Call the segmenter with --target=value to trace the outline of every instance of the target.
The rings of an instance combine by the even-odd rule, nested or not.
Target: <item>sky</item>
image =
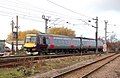
[[[95,38],[95,27],[94,29],[91,25],[95,26],[95,20],[92,19],[97,17],[96,16],[98,17],[98,37],[104,38],[104,30],[105,24],[104,20],[107,20],[108,22],[108,37],[111,35],[115,34],[118,39],[120,39],[120,30],[119,32],[120,26],[120,21],[119,23],[120,17],[120,0],[0,0],[0,28],[0,39],[6,39],[8,34],[11,33],[11,21],[12,19],[15,23],[16,26],[16,15],[18,15],[18,19],[19,19],[18,23],[19,27],[19,31],[22,31],[36,29],[42,32],[45,32],[45,22],[43,18],[42,20],[42,15],[43,15],[50,20],[48,23],[48,27],[66,27],[75,31],[76,36],[80,36],[92,38]],[[88,20],[91,20],[91,22],[88,22]],[[89,24],[86,24],[87,23]],[[15,32],[15,29],[14,30]]]

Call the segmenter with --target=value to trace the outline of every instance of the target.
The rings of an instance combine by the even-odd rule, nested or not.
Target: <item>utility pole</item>
[[[11,21],[12,31],[12,44],[11,42],[12,45],[11,50],[12,48],[12,52],[14,52],[14,47],[13,36],[14,32],[13,34],[14,30],[13,32],[14,28],[14,24],[15,24],[13,20]]]
[[[94,18],[96,19],[93,18],[93,20],[96,20],[95,24],[96,22],[96,28],[95,26],[96,30],[95,36],[96,40],[96,55],[98,52],[98,17]]]
[[[16,52],[18,52],[18,16],[16,16],[16,27],[15,25],[16,31]]]
[[[103,21],[105,22],[105,42],[104,49],[106,53],[107,51],[107,25],[108,21],[107,20]]]
[[[46,20],[45,21],[45,31],[46,35],[47,33],[48,26],[47,26],[49,19],[44,16],[46,15],[42,15],[42,19]]]

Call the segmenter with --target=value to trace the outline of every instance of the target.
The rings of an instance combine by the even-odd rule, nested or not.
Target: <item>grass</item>
[[[88,55],[84,56],[73,56],[61,58],[57,58],[44,60],[38,60],[37,62],[33,63],[31,59],[31,61],[27,61],[27,65],[23,59],[23,65],[19,67],[14,68],[10,68],[0,69],[0,78],[25,78],[29,76],[33,75],[37,73],[43,73],[54,69],[58,69],[63,68],[67,66],[72,65],[76,63],[90,59],[94,59],[99,56],[91,55]]]
[[[1,68],[0,71],[0,78],[26,78],[22,76],[24,76],[22,72],[21,71],[17,71],[17,69],[11,68]]]
[[[34,64],[34,66],[38,65],[40,66],[36,69],[40,69],[37,71],[40,73],[42,73],[55,69],[65,68],[64,67],[72,65],[76,63],[84,61],[89,59],[93,59],[97,57],[98,56],[92,55],[88,55],[86,56],[74,56],[61,58],[57,59],[59,58],[46,60],[45,61],[41,61],[41,60]]]

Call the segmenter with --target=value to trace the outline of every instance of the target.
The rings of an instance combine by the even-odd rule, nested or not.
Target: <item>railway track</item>
[[[45,78],[87,78],[88,75],[94,72],[110,62],[111,61],[112,61],[118,57],[120,56],[120,54],[111,54],[111,55],[104,57],[93,60],[87,61],[86,62],[81,64],[79,63],[72,66],[68,66],[68,67],[62,69],[54,70],[41,74],[36,76],[36,77]]]
[[[0,57],[0,68],[7,67],[13,67],[21,65],[24,61],[25,64],[25,62],[29,64],[29,62],[36,62],[38,60],[43,60],[47,59],[58,58],[63,57],[74,56],[70,54],[65,54],[67,55],[49,55],[35,56],[14,56],[4,57]]]
[[[76,56],[80,56],[81,54],[66,54],[64,55],[49,55],[35,56],[10,56],[4,57],[0,57],[0,68],[7,67],[13,67],[21,65],[24,61],[25,64],[25,62],[29,64],[29,62],[36,62],[38,60],[42,60],[56,58],[65,57],[74,56],[72,55]],[[89,55],[87,54],[82,54],[84,55]]]

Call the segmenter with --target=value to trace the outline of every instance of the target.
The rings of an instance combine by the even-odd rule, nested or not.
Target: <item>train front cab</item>
[[[25,52],[26,51],[31,53],[38,52],[38,54],[41,54],[46,51],[45,50],[47,47],[46,41],[46,37],[42,35],[31,34],[27,34],[26,37],[24,45]]]
[[[24,50],[28,52],[35,52],[36,50],[36,37],[37,39],[36,34],[27,34],[24,42]]]

